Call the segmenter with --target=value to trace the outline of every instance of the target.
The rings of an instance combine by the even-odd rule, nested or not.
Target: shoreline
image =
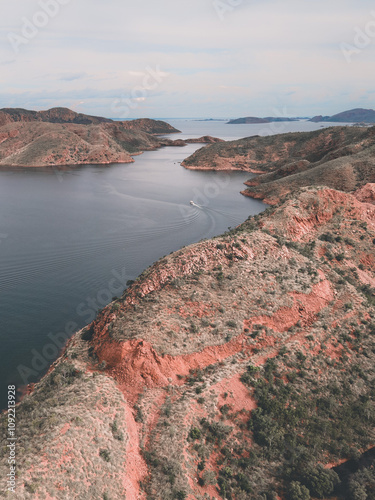
[[[185,140],[179,139],[174,140],[168,139],[163,139],[170,142],[163,143],[153,148],[143,149],[145,150],[132,153],[127,153],[131,159],[118,161],[104,161],[100,162],[96,161],[84,161],[77,163],[59,163],[35,165],[25,164],[4,164],[0,163],[0,170],[33,168],[37,169],[44,168],[58,168],[71,167],[71,168],[90,165],[95,166],[118,164],[130,164],[136,162],[133,157],[141,155],[148,151],[152,152],[167,147],[184,147],[193,144],[199,144],[208,145],[217,142],[221,142],[221,139],[209,137],[207,141],[203,141],[203,136],[195,139],[189,139]],[[184,166],[182,161],[180,165]]]
[[[205,171],[228,172],[235,171],[239,172],[250,173],[258,175],[264,174],[264,172],[259,170],[253,169],[247,169],[232,167],[226,168],[202,167],[198,167],[186,165],[183,161],[180,166],[182,166],[188,170],[197,171]]]

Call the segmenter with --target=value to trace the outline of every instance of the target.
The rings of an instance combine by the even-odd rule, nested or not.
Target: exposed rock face
[[[353,123],[375,123],[375,110],[369,109],[358,108],[343,112],[332,116],[323,116],[321,115],[313,117],[310,121],[315,122],[330,122]]]
[[[375,182],[375,126],[369,129],[342,127],[331,128],[307,133],[293,133],[267,137],[254,137],[213,145],[197,151],[183,162],[183,166],[190,169],[206,170],[230,170],[239,169],[262,174],[246,183],[250,187],[242,194],[261,199],[270,204],[278,203],[281,198],[301,187],[312,185],[323,185],[350,192],[367,183]]]
[[[123,163],[133,162],[132,154],[154,149],[166,145],[179,145],[168,139],[155,138],[155,134],[165,134],[179,131],[164,122],[144,119],[122,122],[116,122],[108,119],[78,114],[66,108],[55,108],[47,111],[38,112],[19,109],[7,109],[0,111],[0,165],[13,166],[39,166],[62,165]]]
[[[91,325],[75,335],[53,368],[17,408],[18,458],[18,490],[14,499],[70,498],[192,499],[217,498],[256,499],[277,495],[285,499],[296,481],[318,497],[316,476],[321,478],[326,498],[333,490],[336,474],[318,467],[346,460],[353,452],[367,449],[374,444],[371,393],[374,387],[374,362],[375,206],[359,200],[374,189],[367,186],[355,196],[327,188],[305,188],[283,202],[221,237],[195,244],[167,256],[145,271],[121,297],[105,308]],[[0,458],[0,485],[6,477],[6,459]]]
[[[367,184],[353,194],[359,201],[369,203],[375,204],[375,184]]]

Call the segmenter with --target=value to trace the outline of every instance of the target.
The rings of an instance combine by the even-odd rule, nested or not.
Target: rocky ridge
[[[102,499],[232,499],[297,498],[297,494],[319,498],[333,494],[340,480],[331,467],[374,446],[373,418],[374,365],[375,207],[371,202],[375,185],[367,185],[353,195],[325,187],[306,187],[288,196],[282,203],[251,219],[225,235],[189,246],[166,257],[147,269],[124,293],[105,308],[93,323],[75,335],[50,371],[17,408],[18,434],[18,499]],[[372,485],[364,480],[360,483],[365,492]],[[7,476],[1,459],[1,482]]]
[[[4,125],[8,123],[19,122],[27,123],[32,122],[61,123],[71,123],[81,125],[96,125],[104,123],[114,123],[121,124],[126,130],[140,130],[147,133],[156,134],[160,134],[175,133],[179,131],[167,123],[159,120],[145,119],[140,119],[125,121],[117,121],[103,117],[93,116],[75,112],[67,108],[56,107],[45,111],[35,111],[18,108],[6,108],[0,109],[0,126]]]
[[[213,145],[197,151],[183,162],[184,168],[202,170],[242,170],[260,174],[246,183],[248,187],[243,193],[248,196],[261,199],[270,204],[278,203],[284,196],[304,186],[325,185],[332,188],[350,192],[367,183],[375,182],[375,128],[334,127],[305,133],[292,133],[263,137],[252,137]]]
[[[179,131],[164,122],[146,119],[118,122],[109,119],[76,113],[66,108],[56,108],[39,112],[20,109],[3,108],[0,112],[0,165],[11,167],[21,166],[26,167],[60,166],[64,165],[125,163],[134,162],[132,155],[167,145],[174,145],[174,141],[155,137],[156,134],[166,134]]]

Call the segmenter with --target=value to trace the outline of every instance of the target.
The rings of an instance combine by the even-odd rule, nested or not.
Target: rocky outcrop
[[[374,383],[374,268],[375,206],[360,200],[374,189],[368,185],[354,195],[326,188],[303,188],[281,204],[247,220],[236,229],[220,237],[194,244],[163,258],[145,271],[124,293],[105,308],[93,323],[74,335],[56,364],[17,407],[18,457],[18,488],[15,499],[72,498],[196,499],[213,498],[290,498],[288,491],[297,484],[314,496],[330,496],[338,479],[328,468],[374,445],[371,393]],[[0,458],[0,482],[6,478],[6,460]],[[317,485],[322,485],[323,493],[316,493]]]
[[[359,201],[367,203],[375,204],[375,184],[367,184],[354,193],[354,195]]]

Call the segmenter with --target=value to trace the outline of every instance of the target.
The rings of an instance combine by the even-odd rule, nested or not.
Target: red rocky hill
[[[332,466],[360,454],[374,445],[374,366],[375,206],[367,201],[367,194],[374,191],[371,185],[354,195],[328,188],[304,188],[287,197],[283,203],[249,219],[234,230],[216,238],[192,245],[165,257],[145,271],[121,296],[106,307],[93,323],[74,335],[59,360],[17,408],[18,489],[13,498],[22,499],[221,499],[310,498],[331,496],[339,479]],[[0,481],[3,488],[7,472],[5,432],[3,434]],[[360,480],[365,493],[372,485],[367,476]]]
[[[9,166],[41,166],[60,165],[124,163],[133,162],[132,155],[147,150],[151,150],[166,145],[180,145],[172,140],[155,137],[156,134],[164,134],[180,132],[165,122],[147,119],[119,122],[99,117],[95,117],[76,113],[66,108],[56,108],[39,112],[10,108],[0,110],[0,165]]]

